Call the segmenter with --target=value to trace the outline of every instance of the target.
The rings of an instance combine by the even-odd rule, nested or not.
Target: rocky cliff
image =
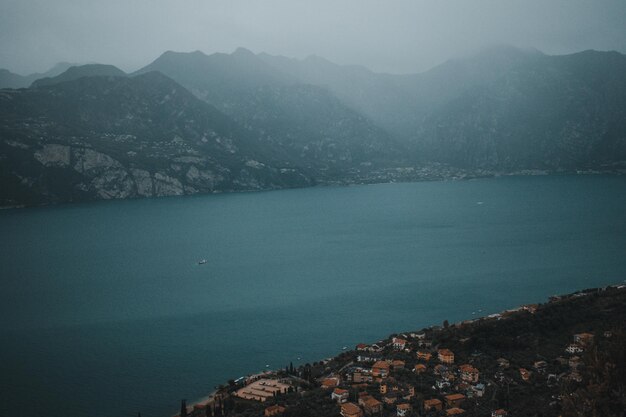
[[[173,81],[158,73],[149,73],[134,77],[89,77],[54,85],[22,90],[0,90],[0,180],[2,205],[35,204],[52,202],[176,195],[226,191],[266,189],[311,185],[311,180],[303,171],[287,162],[278,164],[235,122],[208,104],[201,101]]]

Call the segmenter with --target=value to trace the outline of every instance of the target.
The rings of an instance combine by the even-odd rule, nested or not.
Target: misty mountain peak
[[[232,54],[233,56],[248,57],[256,57],[256,56],[253,52],[246,48],[242,47],[238,47]]]
[[[118,68],[112,65],[100,64],[88,64],[84,65],[71,67],[59,75],[54,77],[47,77],[36,80],[32,83],[31,87],[35,88],[69,81],[85,77],[100,76],[121,77],[125,77],[128,75]]]
[[[177,62],[184,59],[191,59],[197,61],[209,57],[203,51],[198,50],[191,52],[183,52],[168,50],[161,54],[154,62]]]
[[[331,64],[332,65],[337,65],[330,61],[325,58],[319,56],[315,54],[311,54],[306,57],[303,61],[306,63],[317,64],[322,64],[327,65]]]
[[[80,63],[60,62],[59,62],[49,69],[49,70],[42,74],[42,76],[50,77],[58,75],[68,70],[69,68],[82,65]]]

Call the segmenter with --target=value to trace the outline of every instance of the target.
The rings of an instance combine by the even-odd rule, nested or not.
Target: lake
[[[165,417],[178,412],[180,399],[196,400],[226,380],[270,368],[315,361],[339,353],[343,347],[378,340],[392,333],[485,315],[525,303],[544,301],[553,294],[621,282],[626,279],[626,177],[600,176],[547,176],[301,189],[266,192],[107,202],[0,211],[0,415],[91,416],[122,416]]]

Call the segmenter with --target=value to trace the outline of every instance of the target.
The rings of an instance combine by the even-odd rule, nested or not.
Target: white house
[[[569,353],[571,354],[582,353],[583,351],[582,347],[576,344],[571,344],[564,350]]]

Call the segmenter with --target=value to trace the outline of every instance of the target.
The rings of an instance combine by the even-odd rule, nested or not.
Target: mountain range
[[[376,182],[488,175],[533,170],[552,172],[583,170],[623,171],[626,164],[626,56],[615,52],[586,51],[565,56],[550,56],[539,52],[500,45],[464,58],[450,60],[424,73],[401,75],[375,73],[361,66],[340,66],[315,55],[301,60],[238,49],[231,54],[184,53],[167,51],[147,66],[130,75],[111,65],[92,64],[79,66],[60,64],[49,72],[22,77],[0,69],[0,205],[7,206],[117,198],[125,198],[309,186],[315,184]]]
[[[42,73],[33,73],[25,76],[14,73],[6,69],[0,69],[0,88],[27,88],[35,81],[42,78],[53,77],[57,76],[72,67],[78,64],[63,62],[55,65],[48,70]]]

